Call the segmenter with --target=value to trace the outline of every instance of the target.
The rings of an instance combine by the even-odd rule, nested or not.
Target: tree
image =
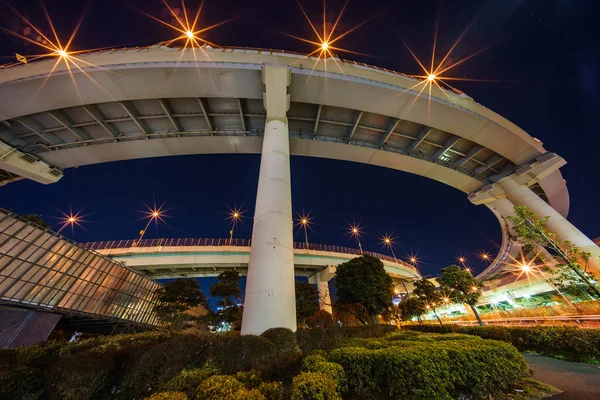
[[[216,324],[220,325],[225,323],[237,325],[241,320],[241,311],[238,305],[240,302],[239,297],[241,293],[240,285],[241,279],[238,271],[231,270],[222,272],[217,277],[218,281],[213,284],[210,288],[210,293],[211,297],[220,297],[221,299],[216,303],[220,307],[219,311],[215,314]]]
[[[391,277],[386,273],[383,263],[378,258],[370,256],[364,255],[341,264],[337,268],[336,274],[337,304],[342,306],[347,305],[356,305],[363,309],[366,315],[375,323],[377,323],[377,316],[388,308],[392,306],[393,292],[393,285]],[[364,321],[358,315],[354,315],[360,320]]]
[[[333,323],[332,315],[326,311],[319,309],[312,315],[306,319],[306,325],[310,328],[317,328],[315,327],[325,328],[332,327]]]
[[[50,229],[50,227],[45,221],[40,214],[25,214],[21,216],[21,217],[29,222],[37,225],[41,227],[46,229]]]
[[[319,297],[317,288],[308,283],[297,281],[295,283],[296,307],[296,314],[298,323],[302,323],[302,327],[306,325],[306,319],[313,316],[319,309]]]
[[[556,238],[556,234],[548,231],[547,224],[549,217],[538,218],[535,213],[524,206],[514,206],[515,215],[506,217],[512,223],[521,243],[534,248],[540,246],[553,250],[557,254],[566,262],[559,267],[565,267],[573,272],[579,279],[574,279],[574,284],[584,284],[589,288],[588,293],[593,294],[600,299],[600,290],[593,280],[587,272],[587,264],[591,254],[581,250],[568,241],[560,241]],[[562,279],[563,283],[567,284],[573,280],[568,279]],[[585,264],[584,268],[579,264]]]
[[[436,308],[437,304],[442,300],[442,295],[433,283],[429,280],[425,278],[421,278],[413,283],[414,285],[413,294],[423,301],[425,303],[425,307],[429,306],[438,320],[441,326],[443,325],[441,319],[437,313]]]
[[[416,317],[421,324],[421,317],[425,312],[425,305],[422,299],[416,296],[412,295],[406,295],[398,305],[402,320],[411,320]]]
[[[448,293],[455,301],[468,304],[473,311],[480,326],[484,324],[475,306],[482,294],[480,289],[484,286],[482,283],[471,275],[471,273],[456,265],[451,265],[441,269],[441,273],[437,280],[442,290]]]
[[[193,320],[193,316],[185,312],[200,306],[208,309],[206,298],[200,289],[199,283],[195,279],[189,278],[181,278],[166,283],[159,289],[158,302],[154,307],[154,311],[161,320],[169,324],[171,329],[176,330],[182,329],[188,325],[188,321]]]

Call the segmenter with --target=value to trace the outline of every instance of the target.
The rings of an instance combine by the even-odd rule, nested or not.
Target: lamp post
[[[243,215],[243,211],[240,209],[233,208],[235,209],[230,209],[229,220],[230,218],[231,223],[231,227],[229,232],[230,234],[229,242],[229,246],[231,246],[233,242],[233,236],[235,228],[238,222],[242,219]]]
[[[140,231],[140,235],[139,239],[135,242],[136,246],[139,245],[143,237],[152,221],[157,220],[159,219],[161,215],[160,210],[154,209],[149,214],[149,218],[148,222],[143,230]]]

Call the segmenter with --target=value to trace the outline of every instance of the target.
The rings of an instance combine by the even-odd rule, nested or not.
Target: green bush
[[[323,373],[333,378],[340,393],[346,390],[346,384],[344,371],[341,365],[333,362],[328,362],[325,358],[318,356],[308,356],[303,359],[302,368],[302,372],[316,372]]]
[[[170,391],[184,392],[191,395],[198,386],[207,379],[212,376],[218,374],[218,370],[212,365],[207,365],[202,368],[192,369],[185,369],[166,383],[162,389]]]
[[[284,387],[282,382],[263,382],[258,386],[257,390],[264,395],[267,400],[283,400],[285,395]]]
[[[46,382],[50,371],[49,366],[57,357],[63,344],[56,342],[46,342],[38,345],[13,349],[0,349],[0,398],[5,399],[18,399],[29,398],[34,399],[47,397]]]
[[[278,370],[287,369],[301,358],[302,353],[297,343],[296,336],[294,332],[286,328],[271,328],[261,334],[261,337],[265,338],[272,342],[275,346],[276,356],[272,359],[273,363],[272,368]]]
[[[185,393],[181,392],[161,392],[159,393],[154,394],[151,396],[146,398],[146,400],[188,400],[188,396]]]
[[[184,369],[195,369],[205,365],[214,346],[215,336],[211,334],[172,333],[170,337],[157,343],[153,343],[143,352],[133,355],[123,369],[120,388],[124,398],[135,398],[147,393],[148,388],[154,389],[163,387]],[[167,390],[183,391],[183,388],[172,388]]]
[[[600,329],[582,329],[577,327],[561,326],[544,326],[522,327],[498,326],[469,327],[453,325],[449,326],[421,325],[407,327],[407,329],[425,332],[450,333],[457,333],[478,336],[485,339],[491,339],[509,342],[522,351],[533,351],[544,355],[564,358],[571,361],[600,363]]]
[[[320,328],[313,328],[309,329],[298,329],[296,332],[296,337],[297,343],[301,350],[304,355],[309,354],[315,350],[321,350],[328,349],[332,345],[332,341],[325,330],[326,329]]]
[[[257,388],[262,383],[262,379],[259,373],[254,370],[248,371],[238,372],[235,377],[238,381],[242,383],[246,388],[251,389]]]
[[[215,347],[212,352],[211,358],[217,368],[226,374],[252,370],[262,371],[270,371],[274,369],[278,361],[280,361],[276,347],[271,341],[261,336],[249,335],[240,336],[220,337],[218,343]]]
[[[443,399],[464,397],[477,399],[505,391],[513,384],[528,374],[528,368],[524,359],[515,348],[505,343],[493,341],[455,341],[441,342],[415,342],[411,348],[393,347],[377,350],[347,347],[333,350],[328,355],[328,360],[339,364],[343,367],[349,387],[352,391],[366,393],[373,396],[387,395],[395,399]]]
[[[197,389],[196,394],[197,399],[202,400],[266,400],[265,396],[256,389],[247,389],[238,381],[233,376],[223,375],[215,375],[205,380]]]
[[[371,325],[349,326],[342,327],[336,326],[327,329],[327,334],[333,339],[337,341],[346,338],[375,338],[382,337],[388,334],[393,333],[398,331],[398,329],[395,325],[377,324]]]
[[[303,372],[293,378],[291,400],[337,400],[341,399],[338,393],[336,383],[329,375],[317,372]]]

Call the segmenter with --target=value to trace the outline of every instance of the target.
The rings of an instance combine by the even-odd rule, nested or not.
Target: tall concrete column
[[[294,275],[293,232],[290,174],[290,157],[288,127],[286,115],[289,103],[287,89],[290,82],[290,74],[287,67],[265,65],[262,72],[265,85],[264,102],[267,113],[267,118],[264,135],[253,228],[252,242],[247,279],[241,334],[260,334],[269,328],[284,327],[296,331],[295,284]]]
[[[317,286],[319,298],[319,305],[320,309],[332,314],[333,312],[331,304],[331,300],[329,286],[329,281],[335,276],[336,266],[328,266],[309,278],[309,283],[318,285]]]
[[[589,261],[589,267],[594,272],[600,271],[600,249],[596,244],[573,225],[525,185],[521,185],[510,177],[507,177],[497,182],[498,186],[503,189],[508,199],[515,205],[524,205],[536,214],[539,218],[548,217],[547,227],[549,231],[555,233],[559,240],[567,240],[582,250],[593,254]]]

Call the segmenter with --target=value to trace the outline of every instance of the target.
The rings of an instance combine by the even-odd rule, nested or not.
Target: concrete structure
[[[183,277],[213,277],[224,271],[233,269],[250,278],[250,273],[253,269],[252,262],[252,247],[249,240],[235,239],[231,245],[228,239],[147,239],[138,243],[133,240],[119,240],[81,244],[87,248],[92,249],[152,279],[161,279]],[[400,287],[400,280],[413,280],[419,277],[418,271],[412,266],[389,256],[336,246],[310,244],[307,250],[305,243],[295,243],[290,247],[293,265],[292,272],[292,284],[294,284],[294,276],[301,276],[309,278],[309,282],[317,285],[321,301],[321,308],[331,313],[331,305],[329,289],[329,281],[335,276],[336,266],[362,254],[370,255],[381,259],[387,272]],[[246,293],[245,304],[249,301]]]
[[[566,161],[545,149],[540,141],[462,93],[432,88],[431,94],[419,96],[419,80],[375,67],[333,59],[321,60],[296,54],[254,49],[204,48],[200,51],[154,46],[147,48],[112,50],[79,55],[86,62],[84,74],[59,62],[54,70],[54,59],[0,70],[0,137],[5,145],[0,150],[0,179],[8,182],[24,177],[45,183],[58,179],[62,170],[83,165],[145,157],[216,153],[262,153],[261,168],[251,266],[262,279],[256,280],[250,272],[250,301],[247,314],[265,321],[244,322],[244,333],[259,333],[260,329],[278,325],[292,326],[290,233],[289,192],[289,167],[284,165],[290,154],[361,162],[410,172],[442,182],[468,194],[473,204],[485,204],[498,218],[503,234],[502,250],[484,275],[500,268],[515,239],[505,218],[516,204],[527,204],[540,214],[550,214],[553,229],[592,253],[591,268],[597,272],[600,250],[565,220],[569,206],[568,191],[559,169]],[[271,311],[257,313],[254,303]],[[274,288],[275,276],[283,280]]]

